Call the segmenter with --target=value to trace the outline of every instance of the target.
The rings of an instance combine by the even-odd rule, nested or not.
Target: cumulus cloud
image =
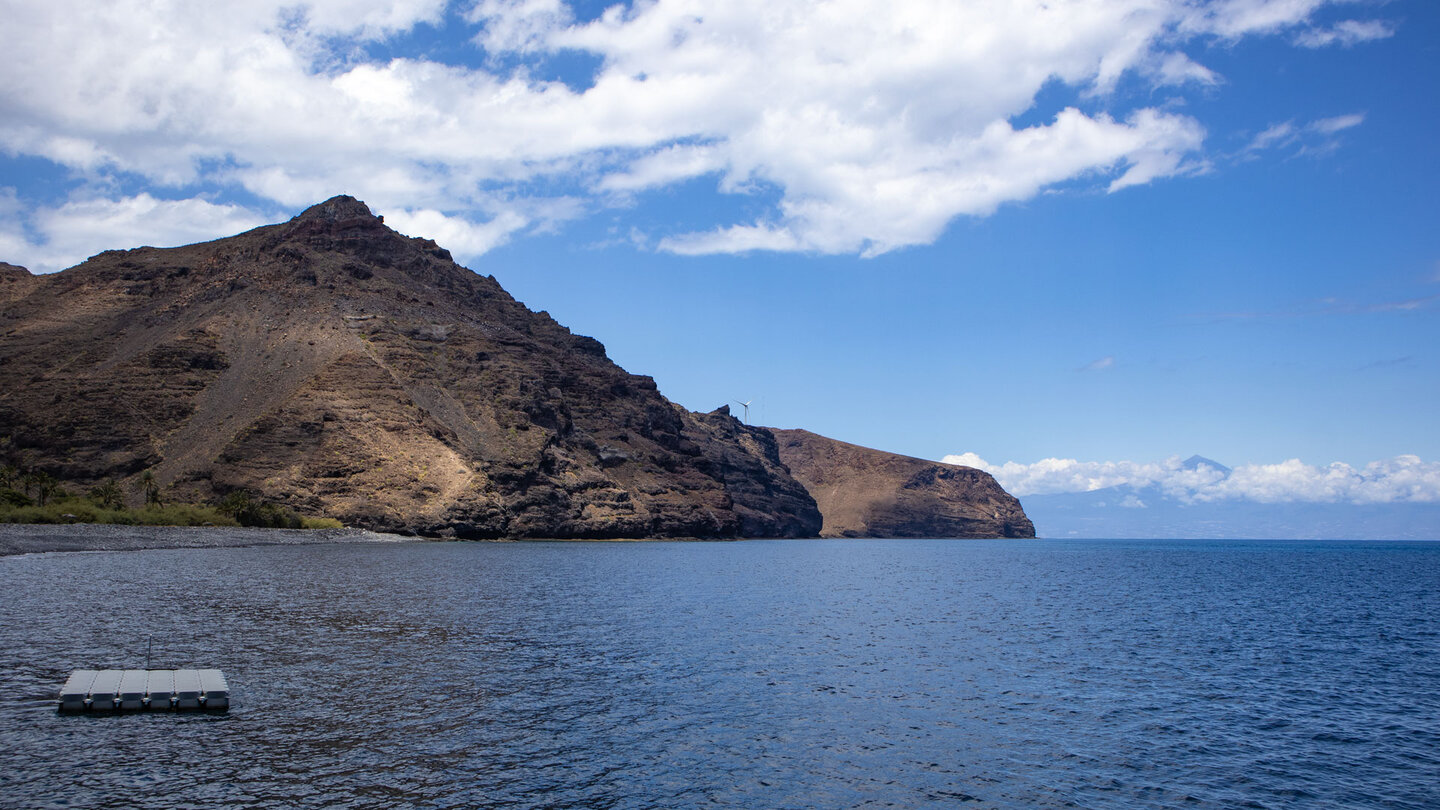
[[[574,20],[570,8],[559,0],[478,0],[466,14],[466,20],[484,26],[474,41],[491,52],[514,52],[529,53],[545,49],[548,38],[568,26]]]
[[[0,247],[11,262],[28,267],[33,272],[49,272],[69,267],[105,249],[145,245],[169,248],[248,230],[265,223],[270,219],[262,214],[236,205],[216,204],[200,199],[160,200],[146,193],[118,199],[92,198],[68,201],[64,205],[27,210],[17,202],[12,190],[7,190],[3,210],[6,226],[0,226]]]
[[[942,461],[988,471],[1009,491],[1018,496],[1095,491],[1117,486],[1156,487],[1167,497],[1187,503],[1239,500],[1266,503],[1440,503],[1440,462],[1427,462],[1412,454],[1370,463],[1359,469],[1340,462],[1314,467],[1294,458],[1277,464],[1255,464],[1239,466],[1228,472],[1206,464],[1186,465],[1176,456],[1159,463],[1113,462],[1083,462],[1072,459],[1049,458],[1030,464],[1011,462],[992,465],[974,453],[946,456]],[[1138,498],[1129,506],[1142,506]]]
[[[668,184],[712,177],[716,194],[764,193],[775,202],[754,222],[715,222],[692,232],[657,234],[659,248],[683,254],[771,250],[874,254],[932,241],[957,217],[978,216],[1076,180],[1113,193],[1202,168],[1205,126],[1169,107],[1084,106],[1130,75],[1157,88],[1217,84],[1220,78],[1184,50],[1206,40],[1290,31],[1349,43],[1376,37],[1371,23],[1338,24],[1317,34],[1310,17],[1333,0],[968,0],[856,0],[818,5],[804,0],[655,0],[615,6],[585,23],[562,0],[253,0],[242,4],[191,0],[23,0],[9,3],[0,39],[0,151],[52,161],[99,186],[142,181],[153,198],[193,196],[201,203],[235,191],[290,209],[341,191],[358,195],[390,218],[430,211],[457,234],[457,253],[477,255],[525,227],[545,227],[534,201],[575,200],[591,211]],[[411,43],[418,25],[468,26],[473,53],[440,61]],[[592,75],[571,84],[543,77],[547,58],[576,51],[598,61]],[[1057,81],[1075,90],[1075,105],[1036,109],[1040,89]],[[38,251],[31,230],[7,233]],[[491,204],[498,198],[514,209],[504,216]],[[139,196],[106,201],[120,208]]]
[[[480,255],[508,241],[511,235],[528,224],[527,219],[515,211],[503,211],[487,222],[476,223],[432,209],[394,211],[386,217],[386,223],[401,233],[430,238],[453,252],[470,255]]]

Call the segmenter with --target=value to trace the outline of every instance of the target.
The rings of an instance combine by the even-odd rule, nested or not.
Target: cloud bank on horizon
[[[1184,112],[1184,92],[1224,92],[1224,79],[1190,54],[1208,45],[1266,36],[1294,48],[1350,47],[1394,34],[1390,21],[1349,17],[1371,9],[1339,0],[864,0],[818,4],[796,0],[656,0],[616,5],[589,19],[561,0],[257,0],[253,2],[9,0],[0,45],[0,151],[64,168],[75,180],[65,199],[41,199],[0,188],[0,258],[53,272],[101,249],[136,243],[175,244],[226,235],[339,192],[357,194],[400,229],[435,237],[464,259],[516,238],[690,182],[754,202],[738,220],[686,223],[639,241],[681,256],[767,250],[868,256],[934,241],[955,218],[980,216],[1070,184],[1107,193],[1210,169],[1206,123]],[[1319,148],[1364,119],[1358,111],[1323,120],[1284,122],[1254,136],[1244,158],[1291,143]],[[1055,85],[1066,88],[1064,101],[1041,101]]]
[[[1030,464],[1011,462],[992,464],[973,453],[944,456],[942,462],[978,468],[991,474],[1006,490],[1017,496],[1086,492],[1113,487],[1157,488],[1167,497],[1188,504],[1238,500],[1266,503],[1349,503],[1353,504],[1440,503],[1440,462],[1426,462],[1413,454],[1372,462],[1359,469],[1338,461],[1321,467],[1292,459],[1276,464],[1247,464],[1227,472],[1205,463],[1187,465],[1177,456],[1158,463],[1139,463],[1130,461],[1094,462],[1049,458]]]

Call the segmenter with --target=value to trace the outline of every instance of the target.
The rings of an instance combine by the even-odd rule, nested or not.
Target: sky
[[[284,219],[337,193],[357,196],[401,233],[435,238],[463,263],[578,333],[596,336],[627,371],[653,376],[666,396],[696,411],[749,400],[751,422],[798,428],[881,449],[984,467],[1019,494],[1147,482],[1195,452],[1237,469],[1231,497],[1354,502],[1440,501],[1440,146],[1440,4],[1429,0],[709,0],[604,3],[549,0],[253,0],[244,4],[172,0],[0,0],[0,260],[52,273],[105,249],[198,242]]]

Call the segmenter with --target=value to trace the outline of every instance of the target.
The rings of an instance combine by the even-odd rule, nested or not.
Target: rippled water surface
[[[7,807],[954,807],[1440,807],[1440,544],[1054,541],[754,541],[741,543],[389,544],[30,555],[0,558],[0,805]],[[52,697],[72,667],[144,667],[148,635],[154,636],[151,666],[222,667],[235,702],[229,715],[58,716]]]

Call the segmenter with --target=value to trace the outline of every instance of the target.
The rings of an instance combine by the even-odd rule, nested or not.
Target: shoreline
[[[0,523],[0,557],[28,554],[210,548],[234,548],[280,545],[310,545],[334,543],[417,543],[452,542],[489,543],[638,543],[741,542],[783,538],[696,538],[692,537],[566,538],[547,538],[539,537],[464,539],[379,532],[357,528],[321,529],[289,529],[218,526],[156,526],[82,523],[64,524],[22,524]],[[782,539],[818,541],[841,539],[887,539],[883,538],[835,538],[811,537]],[[933,539],[1006,539],[1002,538],[928,538]]]
[[[74,523],[70,524],[0,524],[0,557],[36,553],[122,551],[192,548],[230,548],[275,545],[305,545],[346,542],[430,542],[429,538],[409,537],[350,528],[334,529],[284,529],[239,527],[143,526]]]

